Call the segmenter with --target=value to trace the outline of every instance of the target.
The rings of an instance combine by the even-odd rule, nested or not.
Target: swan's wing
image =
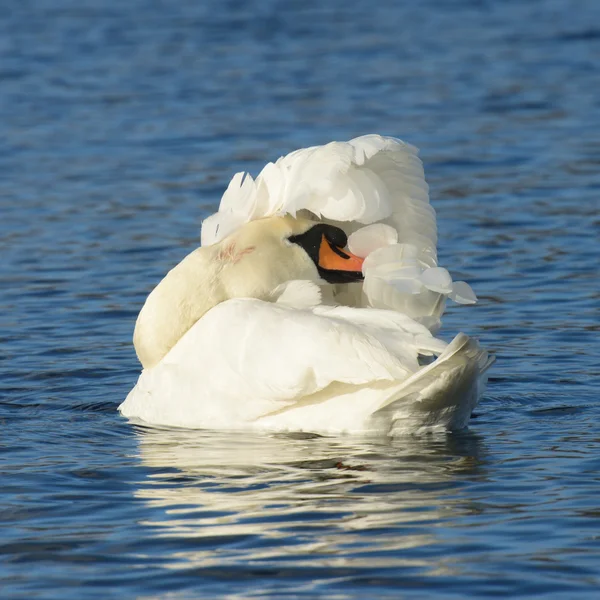
[[[363,332],[368,333],[383,343],[389,351],[402,360],[404,365],[412,365],[410,370],[414,372],[419,369],[417,360],[421,356],[429,356],[441,354],[446,348],[445,342],[432,336],[428,328],[405,314],[389,310],[381,310],[369,308],[356,308],[345,306],[321,306],[314,307],[313,312],[326,318],[344,321],[356,327],[360,327]]]
[[[369,431],[387,435],[402,435],[422,431],[462,429],[467,425],[470,415],[484,391],[487,379],[486,371],[493,361],[477,342],[460,333],[444,350],[438,359],[401,382],[377,382],[362,386],[352,386],[336,383],[321,391],[294,404],[292,410],[284,409],[265,416],[258,421],[261,426],[270,429],[302,429],[306,431]]]
[[[459,303],[473,303],[477,299],[466,282],[452,282],[449,272],[437,265],[437,232],[435,212],[429,202],[428,188],[417,149],[395,138],[367,134],[346,142],[337,142],[299,150],[266,165],[255,181],[251,177],[238,174],[233,178],[222,199],[219,211],[204,221],[202,229],[202,245],[217,242],[243,224],[257,218],[283,213],[312,215],[322,221],[341,226],[350,236],[349,242],[351,250],[361,256],[369,256],[364,268],[366,280],[363,288],[342,286],[334,292],[335,301],[355,306],[369,306],[400,311],[430,324],[433,332],[437,327],[448,297]]]
[[[125,416],[139,417],[152,422],[230,427],[291,406],[304,397],[324,389],[335,382],[356,385],[371,383],[401,381],[419,369],[418,355],[442,352],[445,344],[436,341],[418,324],[402,322],[402,316],[384,315],[385,311],[333,307],[302,310],[252,299],[234,299],[223,303],[210,310],[178,343],[157,366],[142,373],[136,387],[121,409]]]
[[[222,199],[218,212],[203,223],[202,234],[203,246],[220,241],[237,226],[254,219],[284,213],[295,214],[300,211],[309,211],[321,219],[336,222],[354,223],[353,230],[364,224],[384,221],[397,229],[400,242],[413,244],[424,254],[435,256],[437,236],[435,212],[430,205],[422,164],[414,147],[394,138],[375,135],[366,135],[347,142],[333,142],[326,145],[298,150],[266,166],[254,181],[250,176],[239,173],[234,176]]]
[[[376,322],[368,333],[362,321],[352,322],[347,315],[340,316],[340,307],[331,307],[330,311],[303,310],[253,299],[232,299],[213,308],[189,331],[162,361],[166,365],[189,366],[194,369],[204,368],[198,358],[213,365],[215,370],[210,370],[211,386],[225,393],[237,394],[244,388],[249,397],[292,398],[310,393],[327,386],[333,381],[360,384],[370,381],[400,379],[416,370],[417,350],[414,351],[415,364],[404,363],[391,353],[377,338]],[[412,344],[415,333],[407,331],[398,331]],[[388,334],[390,324],[379,328]],[[370,311],[346,308],[363,314]]]

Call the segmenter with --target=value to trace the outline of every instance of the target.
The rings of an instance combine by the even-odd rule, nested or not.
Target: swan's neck
[[[134,335],[134,344],[138,357],[144,368],[149,368],[157,364],[179,340],[205,313],[218,304],[232,298],[246,297],[274,301],[273,291],[280,285],[292,279],[318,280],[319,276],[308,255],[299,262],[282,255],[282,247],[263,241],[260,250],[252,245],[225,241],[217,245],[200,248],[190,254],[174,267],[150,294],[137,319]]]
[[[177,266],[172,269],[149,295],[137,319],[133,340],[137,355],[144,368],[148,368],[157,364],[187,331],[211,308],[226,299],[224,292],[219,283],[218,263],[210,259],[214,252],[211,247],[197,249],[182,260]]]

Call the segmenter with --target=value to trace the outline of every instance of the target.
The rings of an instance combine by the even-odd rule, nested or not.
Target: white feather
[[[354,254],[360,257],[366,257],[374,251],[380,248],[397,243],[398,239],[398,233],[393,227],[380,223],[376,223],[362,228],[352,233],[348,239],[348,248]]]
[[[453,283],[452,291],[450,292],[449,296],[454,302],[462,304],[473,304],[477,302],[477,298],[471,287],[466,282],[462,281],[458,281]]]
[[[451,276],[445,268],[439,267],[427,268],[421,273],[420,278],[424,286],[428,289],[435,292],[446,295],[450,294],[453,289]]]

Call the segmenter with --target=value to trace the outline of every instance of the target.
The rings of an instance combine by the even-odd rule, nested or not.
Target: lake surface
[[[9,599],[292,597],[367,598],[600,597],[600,277],[600,3],[594,0],[376,2],[287,2],[99,0],[89,5],[75,0],[14,2],[2,5],[0,24],[0,514],[0,596]],[[135,318],[147,294],[165,272],[198,244],[200,220],[214,210],[232,174],[243,169],[256,174],[265,163],[293,149],[370,132],[397,136],[420,147],[440,225],[440,262],[473,286],[481,301],[474,307],[450,306],[442,331],[447,340],[460,330],[479,337],[497,356],[488,388],[468,431],[393,440],[150,430],[128,424],[116,411],[140,372],[131,341]]]

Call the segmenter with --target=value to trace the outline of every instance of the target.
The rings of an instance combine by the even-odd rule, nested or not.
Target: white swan
[[[491,361],[475,341],[460,333],[449,345],[434,337],[447,297],[466,304],[476,300],[467,283],[453,282],[447,271],[437,265],[435,214],[429,203],[421,164],[413,148],[393,138],[366,136],[355,140],[297,151],[264,168],[256,180],[237,174],[224,194],[219,211],[203,222],[202,245],[168,273],[149,296],[137,320],[133,343],[144,369],[135,387],[119,409],[124,416],[159,425],[201,428],[296,430],[319,432],[372,432],[395,434],[424,428],[464,428],[485,386],[485,373]]]

